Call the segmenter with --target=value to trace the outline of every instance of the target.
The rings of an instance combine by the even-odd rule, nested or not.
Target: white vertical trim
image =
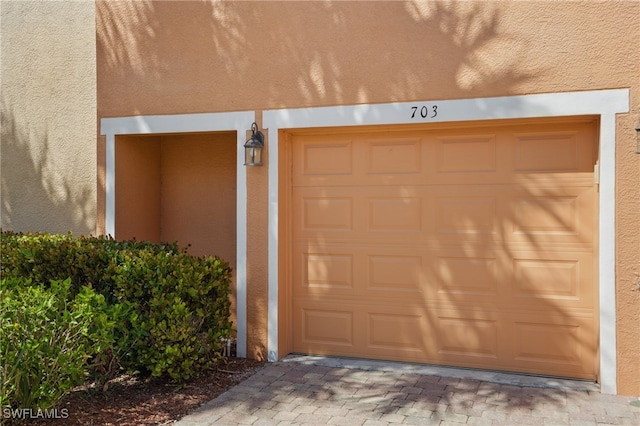
[[[616,312],[616,269],[615,206],[615,175],[616,163],[615,159],[616,145],[616,118],[614,113],[601,114],[600,127],[600,150],[599,167],[601,171],[606,170],[606,173],[601,173],[599,183],[599,222],[598,226],[599,238],[599,274],[600,356],[601,393],[617,394],[617,375]]]
[[[279,191],[278,179],[279,161],[279,155],[278,132],[276,128],[268,127],[269,171],[269,197],[268,218],[269,229],[268,252],[268,333],[267,337],[268,361],[275,361],[279,360],[278,347],[278,294],[279,288],[277,284],[279,279],[278,270],[278,242],[279,218],[278,213]]]
[[[106,160],[105,185],[106,191],[105,210],[105,234],[110,236],[115,237],[115,134],[107,134],[106,141]]]
[[[241,131],[237,131],[236,154],[237,181],[236,188],[236,260],[236,335],[237,339],[236,344],[236,355],[242,358],[246,357],[247,351],[247,250],[248,243],[247,236],[247,172],[244,163],[244,144],[246,140],[246,132]]]
[[[115,135],[124,135],[226,131],[237,131],[236,159],[237,166],[236,183],[237,189],[236,218],[236,262],[235,269],[236,275],[237,301],[237,356],[246,358],[247,346],[247,293],[246,289],[247,271],[247,208],[246,169],[244,165],[244,143],[246,134],[255,118],[255,112],[251,111],[236,112],[208,113],[152,116],[135,116],[100,119],[101,134],[106,136],[106,181],[105,230],[108,235],[115,236]]]
[[[281,129],[320,127],[403,124],[527,118],[536,118],[587,115],[601,116],[600,141],[601,156],[600,211],[599,283],[600,293],[600,360],[601,390],[605,393],[617,393],[616,341],[615,279],[615,114],[629,112],[629,89],[624,89],[525,95],[502,97],[452,100],[426,100],[412,102],[272,110],[263,111],[263,126],[270,129],[270,153],[277,153],[278,147],[277,131]],[[268,352],[278,358],[278,306],[277,302],[278,286],[278,235],[277,230],[278,208],[278,188],[277,163],[276,159],[270,165],[269,194],[269,295]],[[435,104],[438,114],[432,118],[411,117],[414,106],[421,108],[424,104],[430,112]]]

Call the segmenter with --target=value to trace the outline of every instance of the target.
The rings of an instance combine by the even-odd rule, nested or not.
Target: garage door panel
[[[430,210],[425,202],[429,189],[417,187],[408,188],[400,187],[385,187],[377,190],[373,187],[363,189],[355,201],[364,215],[360,216],[362,233],[361,237],[370,241],[376,241],[392,243],[396,242],[405,243],[409,241],[415,244],[425,240],[432,219]]]
[[[435,170],[439,173],[448,173],[457,172],[461,173],[478,172],[497,172],[497,164],[496,137],[495,134],[483,135],[461,135],[437,138],[436,147],[436,165]]]
[[[296,232],[320,234],[327,231],[334,233],[334,237],[340,237],[339,233],[344,233],[346,238],[381,238],[387,241],[391,239],[422,238],[424,242],[434,239],[443,243],[476,241],[480,238],[492,238],[488,243],[504,240],[518,242],[536,241],[589,243],[593,241],[594,215],[591,208],[593,204],[593,187],[553,188],[531,188],[527,193],[518,187],[471,185],[453,187],[408,189],[402,188],[360,188],[357,195],[352,195],[355,188],[310,188],[294,191],[298,201],[297,209],[301,214],[293,219]],[[434,200],[428,203],[423,200]]]
[[[399,351],[423,352],[422,346],[425,339],[415,339],[416,336],[424,336],[425,332],[423,317],[420,315],[401,313],[367,313],[368,327],[368,348],[374,349],[383,349]]]
[[[461,129],[430,133],[421,131],[373,133],[364,135],[332,133],[294,137],[293,178],[296,185],[350,185],[365,181],[369,184],[379,185],[390,184],[451,184],[468,183],[471,177],[475,183],[485,184],[500,183],[514,183],[520,179],[543,178],[547,175],[568,178],[586,173],[592,175],[595,154],[592,124],[557,124],[546,126],[519,126],[476,133],[476,129]]]
[[[515,358],[517,361],[536,362],[546,362],[568,364],[578,364],[579,360],[578,354],[579,352],[579,328],[577,325],[555,324],[546,324],[523,322],[517,322],[515,325],[517,337],[517,343],[515,347]]]
[[[422,293],[422,284],[425,279],[425,271],[424,258],[421,256],[410,255],[378,254],[366,256],[368,264],[366,280],[367,290],[386,294],[402,292],[408,295],[412,293],[416,296]]]
[[[303,199],[302,216],[301,228],[306,230],[335,231],[352,231],[353,209],[353,201],[351,198],[326,196],[324,197],[308,197]]]
[[[468,196],[442,197],[437,197],[435,206],[437,219],[436,226],[437,232],[443,234],[493,234],[497,232],[497,221],[496,198],[489,196]]]
[[[296,204],[294,208],[302,214],[293,218],[293,225],[296,232],[307,233],[321,233],[325,231],[332,231],[332,237],[340,237],[339,232],[348,233],[349,238],[359,237],[353,233],[359,233],[372,231],[388,233],[395,230],[405,233],[409,232],[422,231],[426,217],[422,201],[427,193],[419,188],[415,189],[395,187],[387,187],[382,191],[370,190],[350,186],[346,187],[330,187],[296,188],[293,192]],[[409,224],[398,224],[404,220]]]
[[[353,192],[353,188],[333,189],[329,193],[319,189],[293,191],[297,199],[294,209],[301,213],[293,218],[293,228],[295,233],[305,240],[314,242],[337,241],[367,241],[375,239],[389,243],[395,242],[404,243],[411,241],[415,243],[425,242],[426,232],[432,221],[429,213],[424,206],[424,193],[414,193],[407,195],[398,195],[398,191],[386,191],[373,196],[363,194],[349,198],[346,194]]]
[[[508,238],[513,241],[541,241],[564,243],[562,242],[592,243],[594,239],[595,217],[593,212],[594,198],[593,184],[587,187],[543,188],[533,188],[528,194],[516,193],[508,198],[511,230]]]
[[[593,308],[595,295],[592,255],[588,252],[572,252],[545,250],[543,255],[536,251],[484,250],[482,246],[460,248],[442,247],[414,247],[365,244],[357,245],[341,245],[337,244],[310,249],[299,248],[293,271],[297,281],[293,293],[320,294],[332,291],[344,297],[353,294],[365,299],[418,297],[424,300],[435,300],[440,302],[467,303],[478,306],[504,304],[518,309],[522,306],[549,309],[560,303],[565,308]]]
[[[514,141],[515,161],[514,170],[520,172],[569,172],[592,171],[593,163],[593,153],[589,132],[584,131],[554,131],[518,132],[513,135]]]
[[[509,288],[512,292],[514,304],[535,307],[542,307],[549,310],[553,309],[594,308],[595,299],[594,268],[592,254],[584,252],[556,252],[546,251],[545,253],[533,252],[518,252],[513,254],[513,269],[512,282]]]
[[[304,253],[302,263],[303,267],[301,284],[309,288],[316,288],[329,290],[346,289],[353,289],[353,274],[354,264],[353,255],[346,253]]]
[[[328,293],[338,297],[380,298],[397,298],[402,299],[410,296],[423,298],[423,292],[428,289],[422,285],[428,272],[424,255],[419,255],[405,247],[376,247],[365,244],[357,245],[332,244],[315,247],[296,247],[293,261],[295,265],[292,269],[294,278],[293,294],[308,297],[321,296]]]
[[[334,294],[342,297],[354,295],[358,292],[357,286],[362,286],[362,281],[355,278],[362,276],[362,261],[358,259],[359,253],[347,247],[335,246],[324,247],[320,251],[298,246],[294,248],[292,274],[294,278],[292,287],[293,295],[302,295],[306,297],[321,297],[327,294]]]
[[[297,135],[292,138],[291,278],[294,350],[300,352],[378,358],[585,378],[595,378],[597,311],[595,269],[597,194],[593,180],[595,143],[592,123],[557,123],[546,125],[517,124],[512,126],[432,130],[418,130],[357,134],[351,129],[333,134]]]
[[[318,135],[306,137],[297,143],[298,147],[294,153],[292,173],[296,186],[341,186],[358,185],[364,182],[377,185],[417,184],[425,181],[424,161],[429,154],[423,151],[425,147],[421,137],[412,137],[392,138],[377,136],[367,138],[339,135]]]
[[[362,280],[365,285],[357,287],[366,290],[359,295],[365,300],[379,299],[408,301],[414,300],[420,303],[439,303],[462,299],[469,296],[474,296],[474,303],[494,303],[498,293],[498,281],[490,258],[479,250],[475,259],[466,258],[459,250],[421,246],[413,247],[377,244],[362,247],[362,256],[358,258],[365,262],[364,268],[365,274],[357,276],[357,280]],[[470,265],[475,269],[470,273],[462,267]],[[448,252],[451,256],[444,256]]]
[[[411,174],[418,175],[423,172],[422,150],[423,146],[421,138],[405,138],[401,139],[376,139],[368,143],[363,141],[366,148],[366,163],[365,173],[369,175],[391,175],[389,176]]]
[[[363,338],[363,351],[372,355],[377,358],[418,360],[433,357],[433,342],[435,337],[429,324],[430,320],[429,313],[421,302],[408,303],[395,300],[386,300],[382,299],[366,304],[358,308],[359,317],[362,321],[360,330]]]
[[[499,282],[505,279],[499,277],[498,259],[494,257],[475,257],[463,256],[461,252],[458,256],[436,256],[436,285],[438,294],[442,297],[487,297],[492,299],[497,298],[500,290]]]
[[[375,357],[373,358],[424,360],[428,355],[425,351],[428,341],[432,341],[423,311],[413,306],[388,305],[383,302],[371,303],[366,306],[355,306],[342,300],[327,300],[323,302],[300,302],[294,316],[293,332],[296,337],[294,341],[294,351],[317,354],[326,354]],[[425,339],[415,339],[416,335],[423,336]]]
[[[368,232],[374,232],[384,231],[387,232],[421,232],[423,229],[422,199],[417,197],[390,197],[386,198],[370,198],[367,200],[368,208]]]
[[[294,170],[298,177],[306,177],[306,179],[298,179],[302,182],[315,177],[320,176],[326,177],[338,175],[344,180],[344,176],[353,174],[353,144],[351,140],[347,138],[336,138],[334,137],[329,140],[322,138],[317,138],[308,142],[304,142],[297,151],[297,161],[294,161]]]
[[[585,378],[593,378],[594,362],[584,361],[595,349],[589,314],[569,319],[556,315],[546,315],[543,319],[536,313],[506,313],[467,309],[456,310],[433,307],[429,309],[414,305],[404,307],[377,303],[355,308],[344,300],[321,304],[313,303],[302,308],[294,321],[294,334],[299,335],[294,351],[316,354],[327,354],[413,361],[447,365],[486,368]]]
[[[464,251],[450,248],[409,248],[405,246],[371,245],[335,245],[312,249],[299,248],[293,271],[295,277],[294,294],[319,295],[329,292],[340,297],[357,296],[365,300],[418,298],[425,301],[430,300],[443,302],[471,297],[474,304],[483,303],[495,304],[508,295],[503,288],[508,282],[506,276],[502,276],[499,264],[507,261],[479,247],[473,256],[473,250]]]
[[[593,319],[588,315],[582,315],[577,314],[570,317],[565,315],[553,314],[543,317],[533,314],[526,315],[522,314],[513,320],[514,341],[513,350],[513,364],[520,371],[542,371],[549,374],[582,378],[593,378],[595,368],[592,354],[596,352],[596,343],[594,337],[594,331],[591,325]]]
[[[501,357],[499,352],[500,322],[495,318],[472,318],[458,315],[443,313],[438,316],[435,326],[437,331],[437,353],[440,361],[461,362],[465,363],[476,362],[485,362],[494,363]]]
[[[577,206],[578,202],[577,197],[573,196],[546,196],[542,197],[533,197],[514,199],[514,234],[576,235],[578,228]]]
[[[323,309],[320,306],[315,308],[306,308],[301,310],[300,315],[301,332],[302,341],[327,346],[331,345],[350,346],[354,346],[354,314],[351,310]]]

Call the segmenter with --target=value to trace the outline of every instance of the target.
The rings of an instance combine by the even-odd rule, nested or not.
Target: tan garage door
[[[594,122],[576,119],[571,121],[524,122],[422,130],[340,131],[292,135],[291,242],[292,339],[294,352],[398,360],[586,378],[595,378],[596,336],[595,228],[597,187],[593,175],[596,147]]]

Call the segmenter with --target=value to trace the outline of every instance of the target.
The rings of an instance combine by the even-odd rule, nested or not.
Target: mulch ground
[[[10,424],[43,425],[103,425],[107,426],[162,425],[170,424],[195,410],[204,403],[216,397],[251,375],[264,366],[264,362],[239,358],[227,358],[209,370],[203,371],[201,375],[182,385],[177,385],[166,380],[150,379],[143,380],[135,377],[124,375],[109,382],[106,390],[87,387],[76,390],[64,398],[58,406],[58,413],[65,413],[68,418],[31,420],[24,422],[5,422]]]

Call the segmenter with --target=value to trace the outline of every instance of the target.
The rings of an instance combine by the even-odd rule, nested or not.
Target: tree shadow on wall
[[[104,107],[117,109],[120,115],[166,113],[168,104],[175,113],[329,105],[509,95],[535,76],[522,67],[526,53],[526,42],[500,29],[501,13],[496,6],[484,3],[398,2],[213,2],[208,1],[166,2],[139,1],[135,2],[98,2],[97,27],[99,90]]]
[[[1,207],[2,229],[23,232],[46,232],[90,234],[94,232],[95,212],[92,207],[94,203],[91,189],[85,184],[73,181],[73,177],[65,174],[64,170],[57,171],[52,159],[52,149],[47,132],[19,120],[13,110],[3,100],[1,107]]]
[[[501,96],[517,93],[520,86],[536,77],[520,67],[527,50],[526,42],[502,30],[500,9],[494,4],[466,2],[216,2],[212,1],[156,2],[151,1],[119,2],[98,1],[97,6],[98,89],[100,101],[99,111],[108,116],[209,112],[424,100]],[[249,311],[266,319],[267,291],[250,294]],[[252,288],[266,286],[266,282],[252,281]],[[261,196],[266,206],[266,191]],[[267,231],[260,238],[267,238]]]
[[[486,3],[397,2],[331,3],[309,5],[305,2],[296,5],[300,19],[294,19],[280,27],[280,31],[268,32],[265,37],[273,36],[262,46],[254,48],[254,55],[267,48],[273,58],[283,58],[275,69],[269,63],[264,72],[273,71],[269,79],[277,82],[264,85],[271,88],[270,95],[275,101],[283,88],[293,84],[297,88],[304,104],[324,103],[329,104],[401,101],[504,95],[513,93],[520,85],[534,76],[517,69],[526,45],[513,36],[500,32],[500,11]],[[290,67],[306,71],[298,74],[295,82],[279,82],[277,77]]]

